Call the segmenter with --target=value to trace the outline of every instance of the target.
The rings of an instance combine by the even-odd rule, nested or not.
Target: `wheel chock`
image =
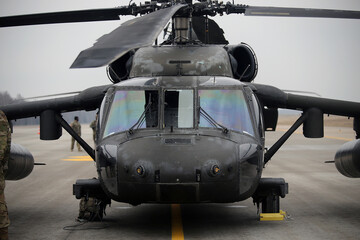
[[[261,213],[260,216],[260,221],[280,221],[284,220],[286,216],[286,212],[281,210],[280,211],[279,213]]]

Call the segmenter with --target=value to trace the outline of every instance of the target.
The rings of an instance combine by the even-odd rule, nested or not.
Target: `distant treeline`
[[[95,119],[96,111],[76,111],[74,112],[62,113],[63,118],[69,123],[73,121],[75,116],[78,116],[79,118],[80,123],[89,123]],[[11,104],[11,103],[24,102],[23,97],[19,94],[14,98],[10,96],[10,94],[6,91],[4,92],[0,91],[0,106]],[[30,117],[32,118],[19,119],[15,121],[12,121],[14,126],[15,125],[39,125],[40,121],[40,117]]]

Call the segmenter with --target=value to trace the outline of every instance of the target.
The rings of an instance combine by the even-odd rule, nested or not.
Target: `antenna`
[[[248,69],[249,69],[250,65],[249,63],[248,65],[244,71],[243,72],[239,79],[240,82],[242,78]]]

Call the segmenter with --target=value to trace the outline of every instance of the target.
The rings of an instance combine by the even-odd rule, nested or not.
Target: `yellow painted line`
[[[182,224],[181,213],[181,209],[180,204],[172,204],[171,207],[172,226],[172,240],[184,240],[183,228]]]
[[[325,138],[339,140],[346,141],[350,141],[355,140],[355,138],[353,139],[339,137],[331,136],[324,136]]]
[[[346,138],[331,136],[324,136],[324,138],[331,139],[346,141],[351,141],[355,139],[352,139]],[[298,134],[304,134],[300,131],[296,131],[293,133]],[[284,132],[288,131],[283,129],[278,129],[278,131]]]
[[[85,162],[89,162],[94,160],[91,159],[61,159],[64,161],[72,161]]]
[[[80,162],[89,161],[93,161],[93,159],[89,156],[71,156],[65,159],[61,159],[64,161],[82,161]]]

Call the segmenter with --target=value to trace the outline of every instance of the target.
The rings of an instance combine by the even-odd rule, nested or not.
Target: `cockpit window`
[[[165,127],[184,128],[193,128],[194,118],[194,113],[193,109],[194,103],[193,90],[166,90],[164,98],[164,123]]]
[[[208,114],[215,122],[228,129],[245,133],[254,136],[254,131],[246,101],[245,100],[243,92],[240,90],[199,90],[200,108]],[[203,115],[200,114],[199,127],[214,127],[214,125]]]
[[[115,93],[112,105],[109,112],[103,136],[105,137],[112,134],[119,132],[128,130],[131,128],[153,128],[158,126],[158,91],[154,90],[120,90]]]

